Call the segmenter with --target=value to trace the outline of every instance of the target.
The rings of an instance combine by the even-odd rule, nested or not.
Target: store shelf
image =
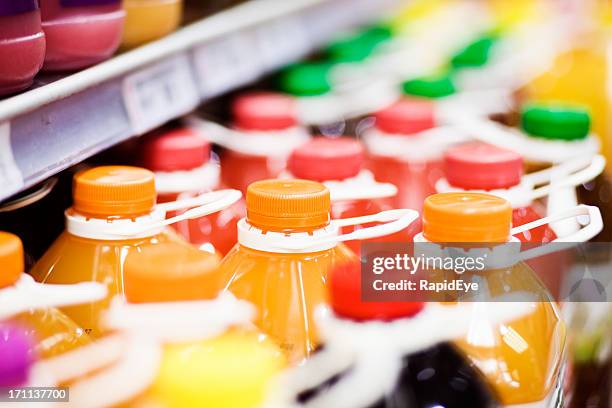
[[[246,84],[288,63],[306,55],[340,30],[372,20],[394,5],[394,0],[253,0],[192,24],[163,39],[121,55],[91,68],[57,80],[42,77],[39,81],[48,83],[18,95],[0,101],[0,201],[5,199],[117,143],[150,130],[195,108],[200,102]]]

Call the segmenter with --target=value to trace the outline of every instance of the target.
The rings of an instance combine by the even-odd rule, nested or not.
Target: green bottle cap
[[[586,138],[590,131],[591,120],[588,110],[582,107],[550,104],[531,104],[523,107],[521,118],[521,125],[524,131],[531,136],[544,138],[554,140],[577,140]]]
[[[494,45],[497,41],[496,37],[491,35],[487,35],[476,40],[468,45],[452,57],[451,64],[454,68],[479,67],[484,66],[489,62],[491,50]]]
[[[331,65],[324,63],[311,63],[307,62],[288,66],[281,74],[279,80],[279,85],[282,91],[295,96],[317,96],[326,94],[331,91],[331,85],[328,77]]]
[[[341,62],[359,62],[364,60],[370,56],[376,48],[379,45],[392,37],[392,31],[390,27],[382,24],[374,26],[360,32],[358,34],[340,39],[330,44],[327,48],[326,53],[331,61],[338,63]]]
[[[452,79],[449,75],[445,74],[443,75],[438,75],[418,78],[406,81],[402,84],[404,94],[429,98],[439,98],[451,95],[455,93],[456,89]]]

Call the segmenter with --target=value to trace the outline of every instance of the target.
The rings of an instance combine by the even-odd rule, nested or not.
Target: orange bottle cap
[[[24,264],[23,247],[20,238],[13,234],[0,231],[0,289],[12,286],[19,278],[24,271]]]
[[[497,243],[506,242],[510,236],[512,217],[512,209],[510,204],[506,199],[483,193],[464,193],[444,193],[432,195],[425,199],[423,213],[423,237],[432,242],[462,242],[467,243],[478,242]]]
[[[329,224],[330,216],[330,192],[324,185],[313,181],[294,179],[292,180],[265,180],[252,183],[248,188],[246,196],[247,208],[247,221],[254,226],[265,231],[310,231],[324,227]]]
[[[139,251],[133,251],[126,258],[124,269],[124,291],[126,299],[132,303],[143,303],[200,300],[212,299],[216,298],[221,289],[221,282],[217,273],[220,260],[218,256],[187,245],[174,242],[167,242],[144,247]]]
[[[151,212],[156,202],[156,196],[154,174],[148,170],[142,168],[126,166],[102,166],[81,171],[75,175],[73,183],[73,206],[74,210],[85,215],[96,217],[107,217],[116,216],[129,218],[146,214]]]

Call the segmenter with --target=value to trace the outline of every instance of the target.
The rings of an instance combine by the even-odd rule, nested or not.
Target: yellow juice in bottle
[[[327,274],[332,266],[346,262],[357,257],[343,244],[334,243],[321,246],[317,248],[280,250],[275,244],[296,239],[323,236],[330,233],[330,201],[329,190],[321,184],[304,180],[264,180],[250,185],[247,191],[247,217],[239,222],[239,242],[223,260],[220,270],[227,289],[237,297],[253,303],[259,312],[255,321],[259,328],[277,342],[293,362],[300,361],[315,350],[320,343],[314,320],[314,311],[317,306],[327,302]]]
[[[110,300],[114,295],[123,293],[124,262],[127,256],[134,252],[145,252],[162,243],[171,245],[179,251],[188,244],[166,229],[155,227],[132,236],[121,232],[133,228],[137,228],[165,220],[165,212],[155,207],[156,194],[153,173],[141,168],[122,166],[104,166],[85,170],[75,175],[73,190],[74,206],[66,211],[67,228],[33,267],[31,274],[38,282],[64,284],[88,281],[100,282],[108,287],[108,296],[105,300],[63,309],[76,323],[95,338],[103,333],[99,325],[100,314],[107,308]],[[216,260],[216,254],[206,254]]]
[[[122,46],[126,48],[132,48],[157,39],[162,37],[176,30],[181,22],[183,5],[183,0],[123,0],[123,6],[126,13],[123,36]]]
[[[542,284],[528,265],[521,262],[503,268],[486,268],[481,271],[470,271],[470,279],[486,286],[488,296],[493,297],[515,293],[523,293],[536,296],[525,300],[532,303],[532,313],[506,324],[492,324],[484,317],[475,314],[473,328],[467,336],[455,343],[485,375],[504,405],[524,404],[558,399],[556,392],[561,385],[566,345],[566,331],[557,307]],[[492,252],[496,246],[511,242],[511,232],[512,210],[509,202],[502,198],[482,193],[442,193],[428,197],[424,205],[422,238],[425,242],[442,243],[457,243],[458,248],[467,244],[478,249],[489,248]],[[453,271],[445,271],[446,279],[458,275]],[[521,245],[516,241],[517,249]]]

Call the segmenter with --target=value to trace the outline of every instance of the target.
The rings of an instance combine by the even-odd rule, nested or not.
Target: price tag
[[[6,122],[7,123],[0,123],[0,199],[6,198],[18,192],[24,184],[22,175],[14,159],[10,137],[10,123]]]
[[[167,121],[189,112],[197,106],[200,99],[195,84],[191,70],[189,59],[186,55],[181,54],[141,70],[125,78],[123,84],[123,90],[124,100],[131,124],[136,133],[141,134],[157,127]]]
[[[309,52],[312,46],[310,41],[310,37],[306,31],[303,20],[299,17],[291,17],[282,19],[269,23],[257,28],[255,32],[256,41],[266,69],[273,69],[287,64],[301,57]]]
[[[238,86],[246,84],[258,78],[264,71],[262,61],[251,35],[243,32],[234,34],[224,38],[215,40],[200,46],[194,50],[193,56],[200,87],[201,97],[208,98],[219,95]]]

